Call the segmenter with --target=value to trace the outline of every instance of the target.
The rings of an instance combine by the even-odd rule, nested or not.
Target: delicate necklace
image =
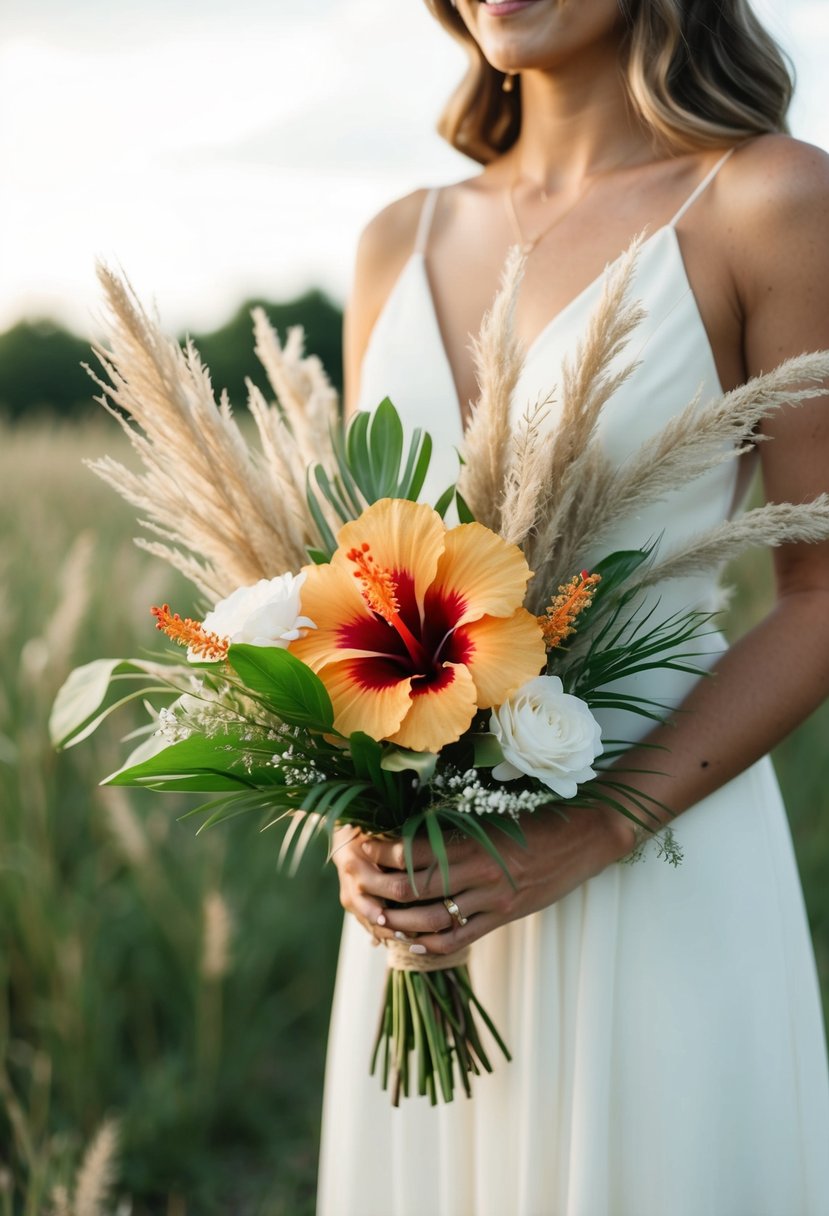
[[[525,236],[519,220],[515,204],[514,193],[518,180],[517,174],[510,182],[504,196],[506,209],[522,253],[527,256],[532,252],[542,239],[566,218],[585,198],[597,180],[622,167],[634,158],[629,157],[609,168],[584,179],[573,201],[549,223],[532,236]],[[540,190],[541,200],[546,203],[550,195],[543,186]]]

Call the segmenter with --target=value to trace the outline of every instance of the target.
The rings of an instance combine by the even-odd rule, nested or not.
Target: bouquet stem
[[[493,1068],[482,1043],[476,1018],[481,1019],[507,1060],[512,1058],[499,1033],[472,989],[467,964],[469,950],[438,958],[413,955],[406,946],[392,943],[388,947],[390,964],[377,1034],[372,1053],[370,1072],[375,1075],[379,1064],[382,1088],[390,1091],[392,1106],[399,1106],[400,1098],[416,1093],[428,1097],[434,1106],[439,1100],[452,1102],[458,1082],[471,1098],[471,1077]]]

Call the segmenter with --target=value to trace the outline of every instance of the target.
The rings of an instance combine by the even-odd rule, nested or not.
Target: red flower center
[[[360,581],[362,594],[372,616],[353,619],[340,626],[338,642],[342,647],[364,650],[377,657],[356,662],[374,664],[382,658],[384,669],[390,661],[402,676],[414,678],[413,691],[440,680],[446,662],[464,663],[472,656],[472,645],[464,630],[455,628],[465,606],[462,597],[430,588],[425,597],[423,620],[418,608],[413,579],[408,571],[387,569],[377,566],[366,543],[359,548],[353,548],[345,555],[355,566],[354,575]]]

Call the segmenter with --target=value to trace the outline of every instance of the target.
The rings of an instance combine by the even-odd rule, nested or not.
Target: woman
[[[638,865],[616,866],[636,842],[624,817],[597,811],[526,819],[527,848],[506,846],[515,889],[469,840],[451,846],[450,890],[467,923],[449,914],[425,843],[416,854],[421,901],[416,906],[396,847],[343,835],[336,853],[346,925],[330,1044],[319,1211],[358,1216],[703,1216],[813,1216],[829,1212],[829,1084],[814,966],[785,817],[766,753],[822,700],[829,686],[829,553],[826,546],[789,546],[775,553],[777,603],[768,618],[717,659],[712,680],[673,675],[657,690],[684,710],[646,739],[669,748],[657,766],[644,748],[632,758],[633,783],[671,809],[686,862],[674,871],[650,855]],[[471,73],[443,119],[443,133],[485,165],[480,175],[437,192],[418,191],[380,213],[362,238],[347,325],[347,390],[350,407],[370,408],[388,393],[408,421],[430,429],[444,460],[445,483],[475,385],[468,343],[493,295],[508,246],[519,242],[528,259],[515,321],[528,358],[515,398],[516,412],[554,386],[600,294],[602,268],[647,229],[634,287],[649,313],[631,348],[640,369],[608,405],[602,431],[607,452],[620,461],[701,389],[709,398],[804,350],[829,347],[829,160],[782,134],[791,87],[781,57],[743,0],[426,0],[438,20],[470,49]],[[513,1050],[514,1061],[479,1081],[472,1101],[436,1110],[412,1098],[395,1111],[365,1070],[384,970],[383,951],[369,951],[363,928],[379,941],[403,934],[416,951],[442,954],[472,942],[475,983]],[[769,499],[803,501],[827,488],[829,421],[825,399],[776,416],[756,449]],[[755,458],[745,457],[737,479],[732,462],[622,528],[607,548],[641,544],[660,531],[667,547],[733,511]],[[711,603],[713,586],[697,579],[662,591],[661,607]]]

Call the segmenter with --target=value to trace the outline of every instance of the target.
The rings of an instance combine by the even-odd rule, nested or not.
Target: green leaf
[[[352,513],[342,496],[340,487],[337,482],[330,479],[323,466],[318,464],[314,468],[314,477],[319,488],[341,521],[345,523],[352,518]]]
[[[369,781],[385,801],[390,810],[395,811],[400,807],[400,794],[394,774],[385,770],[382,765],[383,749],[382,745],[363,732],[354,732],[349,738],[349,746],[357,779]]]
[[[416,752],[405,748],[393,747],[386,751],[381,760],[381,768],[388,772],[398,772],[413,771],[417,773],[421,784],[427,784],[434,773],[438,757],[436,753],[426,752]]]
[[[336,549],[336,540],[321,508],[312,483],[312,474],[322,466],[316,466],[313,470],[309,468],[306,474],[306,501],[311,515],[317,528],[321,543],[324,548],[319,551],[327,553],[326,561],[330,559]]]
[[[456,489],[453,483],[441,494],[435,504],[434,509],[442,518],[444,518],[455,497]]]
[[[433,853],[438,863],[443,881],[444,891],[448,897],[449,893],[449,865],[445,842],[438,819],[434,813],[428,813],[425,817],[426,828],[430,845]]]
[[[500,742],[493,734],[476,734],[472,736],[473,746],[473,767],[478,768],[490,768],[504,761],[504,756]]]
[[[383,778],[381,770],[382,748],[381,744],[363,732],[354,732],[349,737],[349,748],[357,778],[367,780],[382,788]]]
[[[165,678],[165,665],[141,660],[99,659],[72,671],[58,692],[50,714],[49,725],[50,738],[55,746],[65,748],[79,742],[94,730],[107,715],[120,704],[134,698],[132,694],[104,712],[95,716],[104,702],[114,679],[122,675],[135,673],[147,676],[150,682]],[[177,695],[182,691],[171,679],[169,689],[163,685],[160,690]],[[170,664],[169,672],[181,674],[180,664]],[[145,686],[133,695],[140,696],[148,690]]]
[[[475,522],[475,517],[469,507],[460,493],[456,489],[455,498],[457,507],[458,517],[462,524],[467,524]]]
[[[370,416],[367,412],[358,412],[352,417],[346,436],[346,452],[349,469],[368,503],[375,501],[378,496],[372,474],[367,435]]]
[[[377,498],[393,497],[396,493],[404,439],[402,423],[391,401],[386,396],[375,410],[371,418],[368,434],[369,450],[374,473]]]
[[[277,716],[288,724],[322,732],[332,730],[334,717],[333,707],[324,685],[317,675],[304,663],[286,649],[239,644],[229,646],[228,661],[248,689],[260,695]]]
[[[401,498],[416,502],[422,489],[430,464],[433,446],[430,435],[418,427],[413,431],[409,440],[405,463],[401,471],[406,435],[400,417],[392,402],[385,397],[373,412],[361,412],[353,416],[347,430],[344,443],[338,439],[333,443],[341,482],[340,493],[341,505],[348,498],[355,510],[354,518],[362,510],[364,504],[371,504],[385,497]]]
[[[417,427],[412,435],[406,467],[399,482],[396,496],[412,501],[416,501],[423,487],[430,463],[432,452],[432,440],[430,435]]]
[[[337,465],[338,474],[342,484],[343,493],[347,496],[351,509],[351,518],[357,518],[365,508],[365,502],[359,488],[352,475],[346,450],[345,437],[342,428],[338,426],[331,429],[331,442]]]
[[[171,745],[160,752],[138,763],[124,766],[101,783],[107,785],[148,785],[154,788],[202,790],[206,791],[251,789],[254,784],[246,774],[232,772],[233,766],[241,763],[239,753],[245,744],[237,730],[208,738],[196,735]]]
[[[308,547],[306,551],[311,562],[317,565],[321,565],[328,564],[330,560],[331,554],[330,554],[318,549]]]
[[[599,574],[602,580],[616,585],[625,581],[650,558],[653,549],[647,548],[615,551],[608,555],[596,564],[589,573]]]

